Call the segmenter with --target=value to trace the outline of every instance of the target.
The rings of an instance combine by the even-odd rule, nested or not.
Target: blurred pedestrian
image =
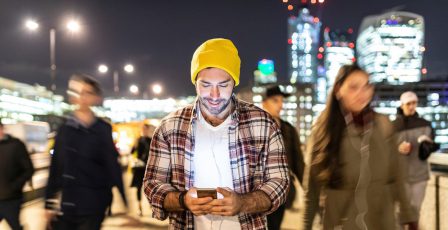
[[[401,105],[397,110],[397,118],[393,123],[398,134],[398,139],[399,145],[398,149],[405,163],[405,174],[406,190],[410,198],[410,201],[412,206],[418,214],[420,213],[421,205],[425,196],[426,186],[429,179],[429,166],[426,157],[419,156],[419,146],[423,141],[432,142],[433,144],[434,137],[434,133],[430,122],[420,117],[416,111],[418,100],[417,96],[413,91],[408,91],[401,94],[400,99]]]
[[[285,200],[289,185],[289,178],[286,157],[279,127],[266,112],[252,104],[237,99],[234,94],[234,87],[239,84],[240,62],[238,51],[232,42],[227,39],[218,38],[208,40],[198,47],[193,56],[191,63],[191,80],[196,89],[197,98],[194,103],[178,110],[165,117],[153,136],[144,182],[144,190],[153,210],[153,217],[163,220],[170,217],[170,229],[267,229],[266,215],[276,210]]]
[[[111,125],[103,120],[95,116],[90,107],[99,105],[101,101],[101,92],[100,85],[92,78],[83,74],[74,74],[69,81],[68,92],[70,103],[75,107],[75,111],[59,129],[56,136],[54,151],[51,162],[49,178],[45,198],[46,215],[48,220],[54,222],[50,225],[53,229],[76,230],[96,230],[100,228],[104,218],[106,209],[112,199],[112,187],[116,185],[123,194],[122,173],[117,159],[118,153],[113,142]],[[56,215],[55,206],[59,206],[61,214]],[[59,205],[57,204],[59,191],[61,193]]]
[[[142,189],[144,174],[145,174],[146,164],[148,160],[152,133],[154,129],[153,125],[147,124],[142,125],[142,132],[140,137],[139,137],[131,151],[132,153],[136,152],[135,160],[132,167],[132,171],[133,175],[131,183],[131,187],[137,187],[137,196],[139,211],[139,215],[141,216],[143,215],[141,201]]]
[[[18,230],[22,229],[19,219],[19,217],[22,201],[23,194],[22,190],[27,180],[30,180],[33,174],[34,170],[29,154],[23,142],[5,133],[3,125],[0,120],[0,223],[4,218],[13,230]]]
[[[303,155],[300,142],[297,131],[294,126],[280,118],[280,113],[282,109],[284,98],[288,97],[291,95],[281,91],[280,87],[276,85],[277,86],[269,86],[263,96],[262,107],[266,111],[271,115],[280,127],[282,135],[289,167],[290,176],[291,180],[290,181],[289,192],[287,196],[286,203],[282,205],[274,212],[267,216],[268,225],[268,229],[273,230],[280,229],[285,210],[293,205],[296,195],[296,190],[294,184],[294,178],[297,178],[301,185],[304,171],[304,164]]]
[[[305,198],[304,229],[312,229],[313,220],[320,203],[323,210],[323,229],[379,229],[383,230],[396,229],[397,224],[395,220],[394,202],[397,198],[402,211],[400,220],[402,224],[408,224],[414,230],[416,226],[416,215],[411,207],[404,188],[404,179],[400,167],[397,149],[397,144],[392,124],[387,117],[374,112],[370,106],[374,91],[374,87],[369,82],[369,75],[355,64],[342,66],[336,77],[334,85],[327,101],[327,105],[318,118],[312,129],[312,133],[307,144],[307,153],[311,158],[304,175]]]

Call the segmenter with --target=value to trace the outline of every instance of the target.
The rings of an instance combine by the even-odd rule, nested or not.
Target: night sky
[[[238,49],[242,60],[241,83],[236,89],[249,86],[253,79],[253,72],[256,68],[258,60],[263,58],[274,59],[280,83],[287,81],[287,20],[289,13],[284,3],[280,0],[199,0],[165,1],[161,0],[131,1],[102,0],[50,1],[40,1],[0,0],[0,76],[31,84],[50,85],[49,56],[49,27],[55,27],[57,31],[56,40],[57,92],[64,95],[69,76],[76,71],[93,75],[102,83],[107,95],[113,95],[112,71],[103,75],[97,72],[97,66],[102,63],[108,64],[109,70],[120,69],[120,91],[124,97],[128,94],[129,84],[138,83],[141,89],[153,83],[160,83],[165,87],[163,97],[172,97],[194,95],[194,88],[190,81],[190,63],[193,52],[202,42],[210,38],[221,37],[232,39]],[[312,12],[319,15],[324,27],[346,29],[352,27],[356,33],[364,16],[381,13],[388,9],[395,8],[423,15],[426,25],[426,42],[425,64],[429,74],[448,74],[448,25],[448,0],[326,0],[321,8],[313,8]],[[75,35],[67,33],[63,25],[65,19],[71,16],[80,19],[82,23],[82,33]],[[41,25],[40,30],[32,33],[24,28],[25,18],[33,18],[39,21]],[[127,62],[135,64],[136,72],[131,75],[125,74],[122,68]]]

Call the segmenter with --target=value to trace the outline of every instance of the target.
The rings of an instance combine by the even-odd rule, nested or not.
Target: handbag
[[[428,159],[431,153],[435,152],[436,151],[440,148],[440,144],[433,142],[425,140],[420,143],[419,148],[418,156],[420,160],[424,161]]]

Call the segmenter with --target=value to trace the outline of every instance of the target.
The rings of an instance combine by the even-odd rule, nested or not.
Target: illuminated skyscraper
[[[422,16],[413,13],[405,12],[388,12],[381,15],[368,16],[363,21],[360,28],[357,43],[358,62],[371,76],[372,82],[382,82],[390,84],[403,84],[407,82],[416,82],[420,81],[422,70],[422,65],[423,53],[425,49],[424,44],[424,21]]]
[[[324,32],[324,47],[322,47],[324,51],[324,58],[325,74],[327,85],[327,91],[333,84],[336,76],[341,66],[352,63],[355,59],[354,54],[354,43],[352,33],[352,29],[346,30],[348,31],[332,30],[326,28]]]
[[[317,57],[316,59],[319,41],[319,34],[321,25],[319,18],[312,16],[307,8],[301,8],[297,17],[291,16],[288,20],[288,36],[289,52],[288,57],[289,61],[288,66],[289,68],[288,75],[292,84],[299,83],[315,83],[317,80]]]

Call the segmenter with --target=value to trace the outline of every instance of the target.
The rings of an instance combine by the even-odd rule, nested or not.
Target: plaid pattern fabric
[[[231,167],[235,192],[242,194],[253,192],[258,190],[266,193],[271,200],[272,206],[270,210],[264,213],[250,214],[240,214],[239,219],[242,229],[266,229],[266,215],[274,211],[285,202],[289,184],[288,166],[280,130],[278,126],[266,112],[251,104],[237,100],[233,95],[232,100],[235,106],[235,110],[231,115],[231,123],[229,129],[229,144]],[[196,102],[167,116],[156,130],[151,143],[150,154],[144,180],[144,191],[152,207],[153,217],[162,220],[170,217],[170,229],[194,229],[193,216],[190,211],[176,212],[168,212],[163,209],[164,198],[170,191],[185,191],[193,187],[194,173],[193,157],[194,143],[194,128],[197,121],[196,108],[199,104],[197,99]]]

